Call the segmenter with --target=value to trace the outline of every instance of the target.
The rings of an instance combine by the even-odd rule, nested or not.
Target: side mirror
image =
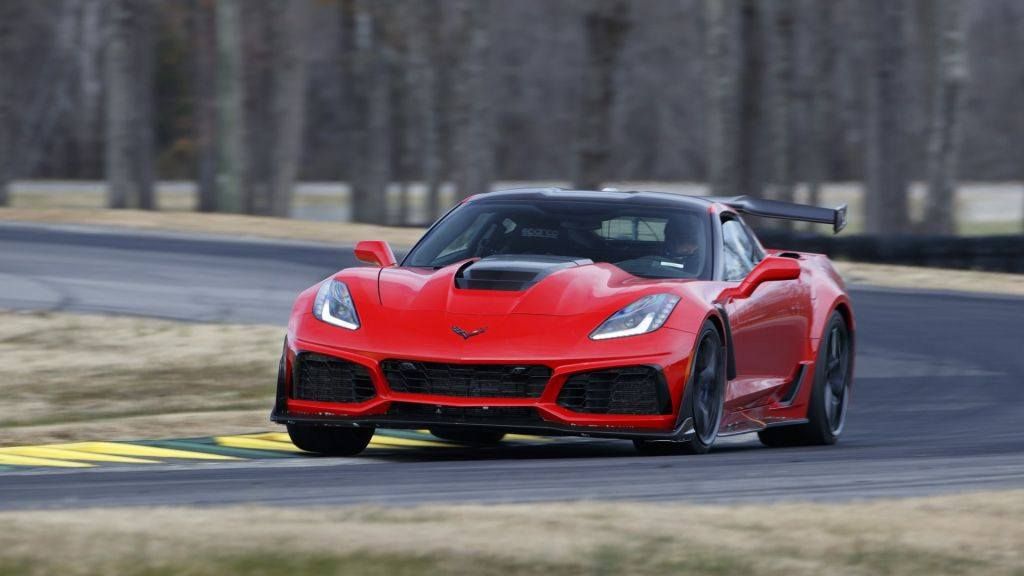
[[[355,247],[354,254],[359,261],[375,265],[381,267],[389,267],[394,266],[398,263],[395,256],[387,241],[359,241]]]
[[[751,296],[758,286],[765,282],[775,281],[794,280],[799,278],[802,270],[800,265],[795,259],[775,256],[768,256],[755,266],[738,287],[725,289],[719,297],[718,301],[733,299],[747,298]]]

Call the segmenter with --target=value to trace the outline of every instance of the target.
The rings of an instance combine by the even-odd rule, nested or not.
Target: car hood
[[[446,312],[453,314],[500,316],[515,314],[558,316],[569,316],[590,313],[611,306],[623,306],[648,293],[679,290],[680,280],[663,281],[637,278],[610,264],[594,264],[589,261],[573,261],[562,259],[560,263],[554,263],[546,269],[540,266],[534,282],[520,277],[507,282],[512,289],[480,288],[481,284],[472,282],[474,266],[485,261],[465,261],[436,270],[424,268],[394,268],[381,270],[378,288],[381,306],[394,310]],[[501,274],[490,274],[492,278]],[[488,271],[495,271],[492,265]]]

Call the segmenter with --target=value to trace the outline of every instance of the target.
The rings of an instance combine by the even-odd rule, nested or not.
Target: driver
[[[676,216],[669,218],[665,225],[663,256],[680,265],[689,271],[698,272],[702,259],[701,227],[691,218]]]

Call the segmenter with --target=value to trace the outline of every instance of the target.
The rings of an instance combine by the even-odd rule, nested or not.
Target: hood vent
[[[455,276],[456,288],[479,290],[524,291],[547,276],[559,270],[592,264],[592,260],[557,256],[527,255],[497,255],[485,257],[461,268]]]

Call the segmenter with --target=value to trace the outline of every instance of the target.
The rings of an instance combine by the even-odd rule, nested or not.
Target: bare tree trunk
[[[769,67],[771,115],[772,192],[769,197],[784,201],[792,201],[794,197],[793,170],[794,159],[792,125],[792,107],[793,65],[794,48],[792,3],[787,0],[768,0],[762,4],[767,9],[766,20],[769,30],[767,35],[770,45],[769,55],[770,59]],[[791,222],[785,221],[778,225],[787,228],[791,227]]]
[[[243,41],[243,56],[245,60],[244,95],[246,126],[246,167],[244,179],[246,184],[243,190],[243,211],[249,214],[268,215],[271,209],[274,167],[273,162],[274,136],[273,132],[274,62],[279,42],[279,32],[273,6],[276,0],[245,0],[242,5]]]
[[[937,42],[941,56],[938,75],[934,78],[932,112],[928,149],[928,175],[929,193],[924,228],[927,232],[935,234],[955,234],[954,212],[957,166],[959,153],[961,104],[963,88],[967,75],[967,63],[964,49],[965,35],[961,0],[946,0],[937,4],[941,23],[936,29],[936,33],[941,35],[941,41]]]
[[[390,182],[391,155],[390,102],[389,72],[380,33],[381,6],[370,0],[357,0],[353,3],[355,55],[353,82],[355,88],[354,101],[357,112],[353,155],[357,159],[351,176],[353,203],[353,220],[357,222],[384,223],[387,212],[387,189]]]
[[[213,212],[217,210],[217,101],[217,49],[215,0],[192,0],[191,11],[191,22],[194,51],[193,60],[193,97],[195,113],[195,136],[197,152],[197,170],[198,210],[204,212]]]
[[[152,102],[152,49],[150,29],[152,25],[150,11],[154,5],[148,0],[112,0],[106,53],[107,89],[107,135],[106,154],[107,176],[109,190],[108,205],[112,208],[153,208],[152,149],[153,145]]]
[[[8,186],[13,168],[12,158],[14,149],[13,142],[14,127],[13,122],[12,108],[14,67],[16,52],[14,40],[15,24],[18,20],[18,10],[22,6],[16,2],[0,2],[0,206],[6,206],[9,202]]]
[[[455,91],[456,106],[453,115],[455,184],[457,197],[464,198],[474,194],[490,191],[494,168],[493,121],[491,106],[491,89],[488,70],[490,39],[491,2],[487,0],[459,0],[458,8],[461,18],[461,31],[460,38],[464,39]]]
[[[281,217],[289,216],[294,186],[297,178],[301,156],[305,114],[307,74],[306,55],[306,43],[309,36],[309,19],[308,2],[282,3],[274,1],[273,25],[280,29],[274,36],[279,40],[274,53],[272,122],[273,146],[272,160],[273,174],[270,209],[270,214]]]
[[[223,212],[242,213],[247,160],[245,143],[247,134],[244,97],[245,79],[242,33],[242,0],[216,0],[217,82],[217,103],[216,210]]]
[[[827,162],[829,145],[828,128],[830,121],[832,105],[832,70],[837,49],[834,25],[834,15],[835,3],[828,1],[808,0],[803,8],[810,18],[808,25],[813,32],[810,49],[813,63],[811,72],[807,77],[806,88],[812,92],[807,152],[806,156],[808,195],[808,204],[819,205],[821,201],[821,187],[824,180],[828,178]]]
[[[579,189],[598,189],[610,174],[611,142],[611,115],[616,95],[614,76],[625,37],[629,27],[629,4],[624,0],[591,0],[585,19],[586,62],[583,70],[582,87],[582,99],[579,110],[575,186]]]
[[[739,189],[740,161],[738,148],[739,140],[737,117],[737,79],[735,47],[737,15],[732,9],[735,3],[718,0],[704,0],[704,10],[706,31],[705,48],[707,99],[707,168],[710,191],[716,195],[735,195]]]
[[[738,125],[738,193],[761,197],[764,192],[764,180],[766,176],[764,143],[764,115],[763,102],[764,98],[763,73],[764,66],[763,57],[765,47],[763,26],[761,21],[764,17],[762,0],[743,0],[741,7],[740,40],[742,47],[738,88],[740,96],[740,108]]]
[[[909,212],[907,191],[908,181],[905,158],[904,88],[902,83],[905,65],[904,3],[887,0],[859,3],[866,19],[863,33],[871,35],[866,120],[866,216],[866,232],[873,234],[894,234],[909,231]]]
[[[103,143],[101,113],[102,83],[101,64],[103,45],[103,2],[85,1],[79,7],[77,61],[77,101],[73,115],[74,131],[74,153],[76,164],[74,172],[78,177],[93,178],[102,174],[99,151]]]
[[[426,188],[426,213],[428,222],[433,221],[439,214],[440,167],[439,120],[435,58],[437,51],[432,45],[430,35],[439,25],[436,18],[439,7],[435,2],[420,1],[400,12],[404,16],[403,29],[408,42],[406,70],[406,92],[410,101],[409,123],[418,146],[420,174]],[[414,152],[407,149],[406,154],[411,156]]]

